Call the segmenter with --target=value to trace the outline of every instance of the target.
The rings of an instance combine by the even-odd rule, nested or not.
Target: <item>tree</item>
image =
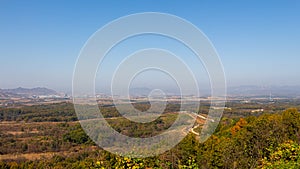
[[[285,143],[281,144],[276,148],[270,147],[268,150],[270,151],[270,155],[260,160],[261,164],[257,167],[263,169],[296,169],[300,168],[300,145],[292,141],[286,141]]]

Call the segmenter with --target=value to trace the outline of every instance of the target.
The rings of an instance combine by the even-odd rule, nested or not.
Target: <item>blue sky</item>
[[[141,12],[161,12],[176,15],[191,22],[204,32],[214,45],[218,52],[224,67],[228,86],[243,85],[300,85],[300,2],[296,0],[266,1],[253,0],[243,1],[150,1],[142,0],[120,1],[42,1],[32,0],[26,1],[0,0],[0,88],[27,87],[43,86],[60,90],[71,90],[72,76],[77,57],[82,47],[90,36],[97,30],[109,22],[125,15]]]

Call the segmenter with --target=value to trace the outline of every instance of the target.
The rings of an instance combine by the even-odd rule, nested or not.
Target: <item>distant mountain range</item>
[[[58,93],[54,90],[42,87],[32,88],[26,88],[18,87],[20,88],[8,89],[0,89],[0,96],[4,97],[13,96],[15,95],[16,96],[31,97],[35,95],[38,96],[46,95],[44,96],[53,95],[58,95]]]
[[[242,86],[230,87],[227,89],[227,93],[228,95],[247,96],[264,96],[268,97],[270,95],[273,97],[277,97],[275,96],[282,97],[300,97],[300,86],[256,86],[252,85],[254,86]]]
[[[300,98],[300,86],[256,86],[252,85],[254,86],[244,86],[228,87],[227,90],[227,95],[230,96],[254,97],[258,96],[261,97],[269,97],[270,95],[273,97],[296,97]],[[20,88],[8,89],[0,89],[0,97],[23,97],[42,96],[46,96],[61,95],[61,93],[59,93],[54,90],[43,87],[31,88],[26,88],[18,87]],[[152,90],[149,88],[144,87],[141,87],[137,88],[131,88],[129,92],[131,94],[129,95],[144,96],[148,96]],[[176,95],[181,94],[176,91],[171,89],[162,89],[163,92],[168,95]],[[210,90],[206,90],[202,89],[205,91],[200,91],[201,95],[207,96],[210,95]],[[108,95],[110,95],[110,90],[109,92],[105,92],[101,92]]]
[[[269,97],[271,94],[271,97],[285,97],[289,98],[300,97],[300,86],[263,86],[247,85],[249,86],[244,86],[228,87],[227,90],[227,95],[230,96],[234,96],[253,97]],[[134,88],[130,90],[130,94],[137,95],[148,95],[151,91],[151,89],[147,88]],[[201,89],[200,87],[200,91],[199,91],[202,96],[206,96],[211,94],[209,89]],[[166,94],[171,95],[181,94],[171,89],[170,89],[168,90],[163,90]]]

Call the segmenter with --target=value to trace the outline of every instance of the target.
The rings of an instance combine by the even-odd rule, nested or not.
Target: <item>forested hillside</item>
[[[41,111],[41,113],[51,114],[50,112],[54,113],[59,118],[58,122],[34,122],[30,116],[27,116],[28,123],[21,120],[27,120],[21,116],[5,117],[11,121],[2,121],[0,127],[1,142],[0,143],[0,168],[244,168],[300,168],[300,115],[297,109],[289,109],[274,113],[264,113],[260,115],[243,117],[224,117],[221,121],[215,133],[204,143],[200,143],[192,133],[191,133],[175,147],[169,151],[158,156],[142,159],[138,159],[127,157],[121,157],[105,151],[95,145],[88,137],[74,119],[68,120],[72,115],[60,116],[61,112],[66,112],[70,108],[69,105],[60,105],[56,108],[52,107],[47,107],[48,111]],[[112,121],[111,122],[121,133],[124,128],[133,136],[140,136],[147,133],[140,133],[139,131],[130,129],[130,125],[125,121],[119,123]],[[166,129],[170,122],[167,118],[161,118],[160,123],[153,123],[151,128],[161,130]],[[11,110],[1,110],[4,115],[3,111],[12,111]]]

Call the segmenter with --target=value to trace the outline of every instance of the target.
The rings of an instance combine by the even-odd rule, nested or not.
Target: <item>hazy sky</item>
[[[300,85],[300,2],[296,0],[267,1],[255,0],[242,1],[238,0],[234,1],[148,1],[144,0],[112,1],[44,1],[32,0],[24,1],[0,0],[0,88],[29,87],[43,86],[59,90],[71,90],[72,76],[77,57],[82,47],[90,36],[97,30],[109,22],[125,15],[141,12],[161,12],[176,15],[191,22],[204,32],[214,45],[218,52],[224,67],[228,85]],[[144,47],[151,44],[151,40],[139,46]],[[163,45],[159,47],[169,47]]]

